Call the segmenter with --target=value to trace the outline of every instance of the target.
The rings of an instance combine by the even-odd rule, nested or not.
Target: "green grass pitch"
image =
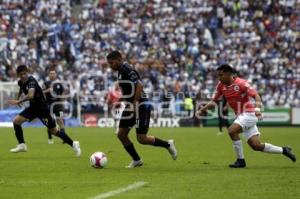
[[[46,128],[24,128],[24,134],[28,149],[27,153],[10,154],[9,149],[16,145],[13,128],[0,128],[0,198],[7,199],[23,198],[24,199],[46,198],[81,199],[92,198],[100,194],[121,188],[140,181],[147,182],[144,186],[110,197],[116,199],[151,199],[155,198],[168,199],[184,199],[188,198],[197,199],[230,199],[234,198],[253,199],[279,199],[300,198],[300,166],[299,161],[294,163],[282,155],[267,154],[252,151],[244,141],[244,149],[248,168],[242,169],[230,169],[227,165],[236,159],[228,135],[216,136],[217,128],[152,128],[148,133],[165,139],[174,138],[178,152],[178,159],[174,162],[166,150],[155,147],[141,145],[136,142],[134,130],[130,135],[140,155],[144,161],[144,167],[133,169],[125,169],[125,165],[129,164],[130,159],[118,140],[113,129],[97,128],[68,128],[67,131],[74,140],[79,140],[82,148],[82,156],[78,159],[68,145],[62,144],[60,140],[55,137],[55,144],[50,146],[47,142]],[[277,145],[290,145],[295,153],[300,157],[300,128],[260,128],[262,140]],[[103,169],[94,169],[89,164],[89,158],[92,153],[97,151],[102,151],[106,153],[109,161],[107,167]]]

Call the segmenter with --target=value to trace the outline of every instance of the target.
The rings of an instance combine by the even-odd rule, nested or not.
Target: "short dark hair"
[[[56,68],[55,67],[51,67],[48,69],[48,73],[50,73],[52,71],[56,72]]]
[[[228,73],[234,74],[235,72],[235,70],[228,64],[223,64],[217,68],[217,71],[230,72]]]
[[[110,59],[118,59],[122,58],[122,55],[119,51],[115,50],[111,52],[107,55],[107,57],[105,58]]]
[[[28,72],[28,69],[26,65],[20,65],[17,67],[17,71],[16,69],[17,74],[21,74],[20,73],[25,71]]]

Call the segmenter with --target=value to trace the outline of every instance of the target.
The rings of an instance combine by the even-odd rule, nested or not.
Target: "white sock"
[[[283,149],[284,148],[280,147],[267,143],[265,143],[265,146],[263,151],[268,153],[281,154],[283,153]]]
[[[241,140],[236,140],[238,141],[233,141],[233,147],[236,153],[238,159],[244,159],[243,147],[242,142]]]

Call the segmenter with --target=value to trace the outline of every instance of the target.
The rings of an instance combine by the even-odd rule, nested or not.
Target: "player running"
[[[258,93],[248,84],[246,80],[239,78],[234,75],[234,70],[230,65],[224,64],[217,69],[217,73],[219,82],[216,88],[215,94],[211,102],[210,101],[207,105],[200,109],[200,114],[204,114],[208,109],[213,109],[220,98],[224,96],[228,102],[230,106],[234,111],[237,117],[233,123],[228,130],[230,137],[233,143],[233,147],[237,155],[237,159],[234,163],[229,165],[229,167],[234,168],[242,168],[246,166],[243,150],[242,142],[240,139],[239,134],[243,132],[248,144],[250,145],[253,150],[258,151],[266,152],[267,153],[282,154],[286,156],[295,162],[296,158],[292,151],[291,147],[281,147],[277,146],[267,143],[262,144],[259,137],[260,133],[256,125],[258,119],[262,119],[261,108],[262,104],[261,99]],[[255,104],[250,101],[250,98],[254,98]]]
[[[61,131],[65,132],[63,116],[63,107],[62,103],[64,99],[63,100],[62,96],[64,92],[64,87],[57,77],[57,74],[55,68],[50,68],[48,71],[48,75],[49,81],[45,81],[43,87],[43,92],[45,95],[50,111],[50,112],[55,119]],[[52,138],[52,135],[49,129],[47,129],[48,135],[48,142],[49,144],[53,144],[54,142]]]
[[[78,141],[74,141],[63,131],[59,130],[56,126],[55,119],[51,116],[50,111],[45,99],[42,89],[38,84],[38,83],[34,77],[28,75],[28,69],[25,65],[21,65],[17,67],[17,74],[20,79],[18,82],[20,88],[17,100],[8,100],[8,103],[12,105],[19,105],[26,101],[30,101],[30,106],[25,109],[19,114],[14,118],[13,123],[14,128],[16,137],[19,143],[16,147],[10,150],[10,151],[14,153],[21,152],[27,152],[27,147],[24,140],[22,127],[20,126],[27,121],[31,121],[36,118],[39,118],[42,122],[48,128],[50,132],[56,136],[61,138],[61,139],[72,147],[76,155],[80,157],[81,153],[80,145]],[[21,100],[20,97],[23,92],[25,95]]]
[[[128,136],[131,128],[136,125],[137,140],[141,144],[163,147],[167,149],[174,160],[177,158],[177,154],[174,142],[175,141],[171,140],[165,141],[155,137],[147,135],[149,127],[151,111],[152,107],[147,98],[143,90],[143,86],[140,80],[139,74],[129,64],[124,62],[121,53],[117,51],[113,51],[107,55],[107,60],[110,66],[113,70],[118,71],[118,82],[122,92],[122,98],[125,102],[126,107],[122,114],[119,125],[118,133],[118,137],[125,149],[129,154],[133,160],[126,168],[132,168],[142,166],[143,162],[138,154],[135,149],[133,144],[130,140]]]

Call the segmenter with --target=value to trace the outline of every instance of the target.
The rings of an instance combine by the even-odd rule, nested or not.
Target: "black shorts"
[[[48,107],[47,106],[43,107],[32,107],[30,106],[25,109],[19,114],[20,116],[24,117],[30,121],[31,121],[36,118],[39,118],[44,125],[51,129],[56,127],[56,123],[54,118],[51,115]]]
[[[136,126],[136,133],[139,134],[147,134],[149,129],[152,106],[152,105],[147,103],[139,106],[138,111],[138,115],[134,114],[133,112],[123,111],[122,114],[119,125],[119,128],[132,128],[135,124]]]
[[[50,103],[49,106],[50,111],[51,115],[53,115],[57,118],[62,118],[63,116],[63,111],[64,109],[62,104],[56,103]]]

